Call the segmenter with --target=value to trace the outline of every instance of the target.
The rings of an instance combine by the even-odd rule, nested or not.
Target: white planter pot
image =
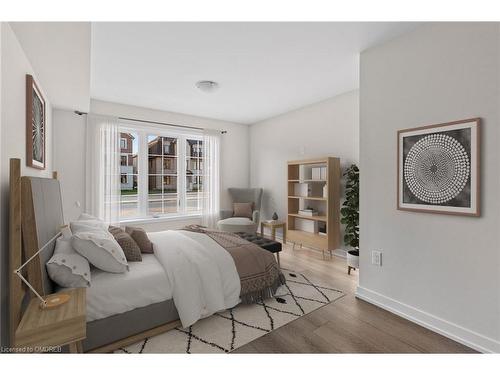
[[[353,251],[348,251],[347,254],[347,265],[350,267],[357,269],[359,268],[359,255],[351,254],[351,252],[355,252]],[[359,254],[359,252],[357,253]]]

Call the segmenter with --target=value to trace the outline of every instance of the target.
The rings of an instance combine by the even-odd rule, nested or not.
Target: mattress
[[[138,308],[172,299],[172,287],[162,266],[157,259],[154,254],[142,254],[142,262],[129,262],[129,272],[118,274],[106,272],[98,269],[93,269],[91,275],[91,287],[88,288],[86,297],[87,303],[87,322],[105,318],[132,310]]]

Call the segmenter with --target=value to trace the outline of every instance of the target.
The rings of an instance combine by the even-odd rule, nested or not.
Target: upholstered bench
[[[268,251],[276,254],[278,264],[280,267],[280,261],[279,254],[282,250],[282,243],[260,236],[256,234],[252,234],[245,232],[236,232],[235,234],[244,239],[255,244]]]

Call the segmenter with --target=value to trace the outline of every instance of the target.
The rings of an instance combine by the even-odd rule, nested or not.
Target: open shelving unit
[[[339,158],[330,157],[316,159],[293,161],[289,161],[287,166],[288,190],[287,237],[293,243],[320,250],[324,253],[328,251],[331,255],[333,250],[339,247],[340,243],[340,182],[341,174]],[[325,172],[320,179],[312,179],[312,168],[320,168],[323,167]],[[301,215],[298,210],[309,207],[314,209],[318,214],[314,216]]]

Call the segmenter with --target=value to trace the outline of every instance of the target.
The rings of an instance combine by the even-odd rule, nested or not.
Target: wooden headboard
[[[9,219],[9,269],[10,275],[9,298],[10,338],[11,346],[14,342],[15,332],[21,319],[23,302],[26,294],[20,279],[14,274],[14,270],[20,267],[21,263],[33,255],[44,245],[58,233],[60,226],[64,224],[60,186],[55,171],[52,178],[44,178],[21,176],[21,159],[10,159],[10,196]],[[52,255],[55,247],[55,240],[49,246],[28,264],[24,275],[39,294],[46,295],[53,292],[53,285],[48,276],[45,265]]]

